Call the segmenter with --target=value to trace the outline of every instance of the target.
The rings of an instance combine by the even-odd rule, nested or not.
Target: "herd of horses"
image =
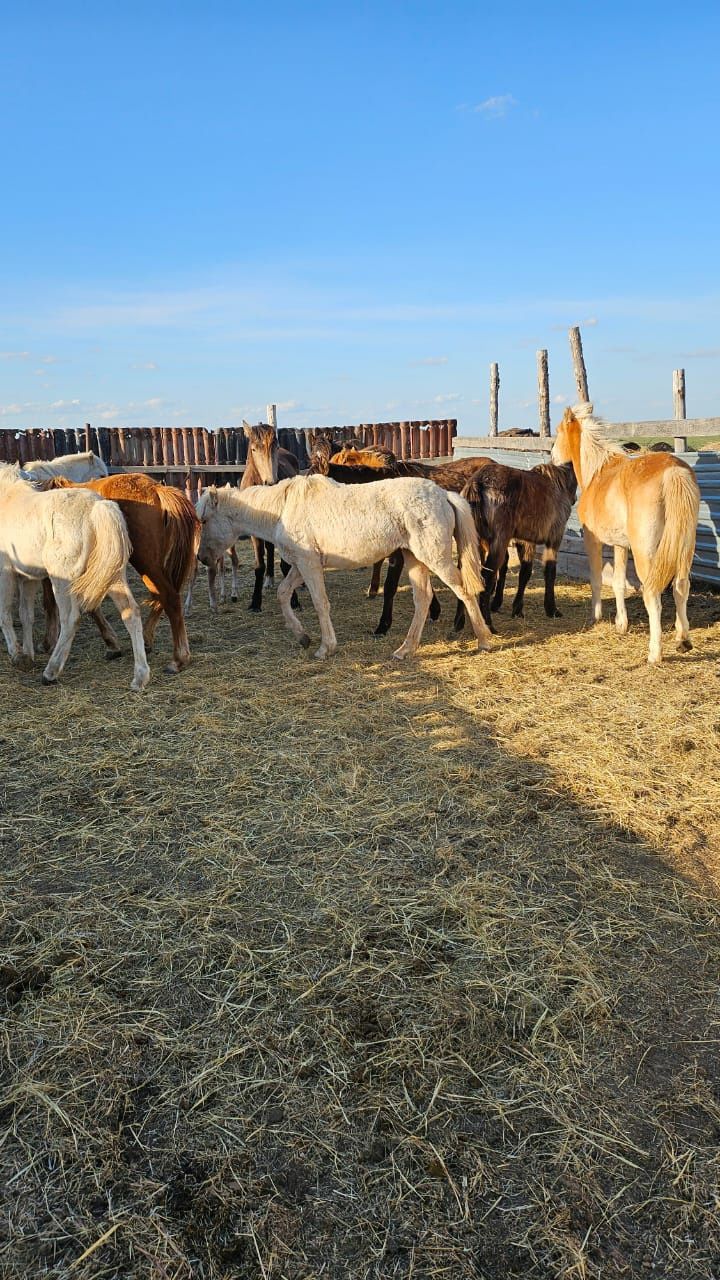
[[[251,537],[255,563],[251,610],[261,610],[263,586],[273,581],[276,550],[283,574],[277,596],[287,628],[305,648],[310,645],[296,592],[305,585],[318,618],[321,638],[315,657],[327,658],[337,647],[324,580],[324,569],[373,566],[369,595],[378,594],[383,560],[389,560],[376,635],[386,635],[392,624],[393,600],[404,568],[410,581],[415,609],[407,635],[393,656],[402,660],[416,652],[428,614],[437,618],[440,607],[430,582],[433,574],[456,595],[455,631],[461,631],[468,617],[480,650],[490,648],[494,614],[502,604],[510,543],[516,546],[521,568],[512,613],[520,616],[537,546],[544,547],[545,613],[560,617],[554,597],[557,553],[579,488],[579,515],[589,559],[593,621],[601,619],[602,546],[613,545],[617,632],[627,632],[626,573],[628,553],[633,555],[650,624],[649,662],[661,662],[661,591],[673,584],[678,649],[690,649],[687,605],[699,507],[699,491],[691,467],[671,453],[631,452],[605,438],[589,404],[566,410],[553,443],[552,460],[526,471],[478,457],[437,464],[397,460],[387,449],[336,445],[328,434],[314,433],[310,467],[300,475],[297,458],[279,446],[274,427],[245,425],[249,456],[239,487],[206,488],[195,508],[183,492],[139,474],[108,474],[104,463],[91,453],[24,465],[0,465],[0,623],[12,663],[28,669],[34,661],[33,627],[37,589],[42,585],[48,657],[42,680],[54,685],[65,665],[81,615],[90,614],[102,636],[108,659],[120,655],[119,640],[99,607],[110,596],[130,636],[134,659],[132,690],[142,690],[150,677],[147,658],[161,614],[166,613],[174,638],[169,673],[181,672],[191,658],[185,623],[199,561],[207,567],[210,604],[216,610],[224,588],[224,556],[231,555],[233,600],[238,596],[236,541]],[[144,624],[126,578],[131,563],[150,592],[150,612]],[[16,596],[23,640],[18,645],[13,614]]]

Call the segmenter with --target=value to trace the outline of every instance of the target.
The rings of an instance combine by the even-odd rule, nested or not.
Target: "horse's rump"
[[[113,501],[99,500],[93,503],[85,529],[85,568],[69,586],[83,612],[91,612],[98,608],[109,589],[125,569],[131,553],[131,547],[124,518],[118,506]]]
[[[644,590],[660,593],[675,577],[688,577],[694,553],[700,498],[699,488],[691,469],[683,462],[673,459],[662,475],[660,483],[661,498],[664,510],[664,526],[660,541],[650,562],[649,571],[643,586]]]

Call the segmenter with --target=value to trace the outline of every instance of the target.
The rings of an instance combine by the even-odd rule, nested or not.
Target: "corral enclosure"
[[[560,620],[545,619],[538,585],[528,591],[525,620],[502,614],[492,654],[446,638],[453,602],[441,591],[443,614],[407,667],[389,661],[394,637],[372,638],[378,605],[364,598],[365,573],[331,573],[327,582],[341,649],[321,665],[291,644],[271,595],[260,618],[242,600],[212,619],[199,589],[189,624],[194,663],[179,678],[161,674],[170,636],[161,625],[148,693],[128,695],[129,659],[106,665],[95,633],[84,623],[59,688],[5,667],[0,682],[3,716],[3,861],[2,984],[5,1003],[2,1171],[6,1194],[0,1267],[6,1277],[308,1280],[312,1277],[612,1278],[657,1275],[710,1280],[720,1272],[718,1005],[718,782],[720,603],[714,595],[691,595],[692,653],[649,669],[643,604],[630,598],[631,635],[619,640],[610,623],[586,631],[586,586],[559,581]],[[399,595],[395,631],[408,625],[407,590]]]

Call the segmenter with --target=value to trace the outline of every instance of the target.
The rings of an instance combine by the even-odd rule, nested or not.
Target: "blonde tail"
[[[477,530],[470,505],[461,495],[448,491],[446,497],[454,509],[455,523],[455,536],[460,562],[460,570],[464,588],[468,595],[476,596],[483,592],[484,586]]]
[[[83,612],[91,612],[98,608],[109,589],[125,569],[131,553],[131,546],[124,518],[116,503],[98,498],[88,515],[89,546],[82,573],[70,586]]]
[[[694,553],[700,498],[699,488],[691,469],[682,463],[677,463],[665,471],[661,484],[665,522],[659,544],[651,560],[648,574],[643,586],[644,590],[660,594],[675,577],[688,577]]]

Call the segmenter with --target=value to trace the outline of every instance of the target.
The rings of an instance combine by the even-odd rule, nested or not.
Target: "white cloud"
[[[49,354],[41,357],[42,364],[49,365],[58,363],[59,357],[53,354]]]
[[[135,363],[130,366],[131,368],[136,370],[155,371],[159,368],[158,364],[154,361],[147,361],[145,362]]]
[[[79,398],[69,400],[59,399],[51,403],[49,407],[56,410],[63,409],[67,409],[79,406],[81,402]]]
[[[31,353],[28,351],[4,351],[0,353],[0,359],[5,360],[24,360],[29,358]]]
[[[557,394],[552,397],[552,404],[563,404],[567,402],[567,396],[562,394]]]
[[[448,356],[432,356],[414,360],[409,362],[412,367],[429,366],[440,366],[448,363]]]
[[[454,403],[462,399],[461,393],[447,393],[436,395],[433,399],[433,403],[438,404]]]
[[[143,406],[149,408],[157,408],[161,406],[165,401],[160,397],[153,397],[143,402]]]
[[[275,408],[279,411],[287,411],[300,410],[304,407],[301,402],[291,399],[286,401],[277,403]]]
[[[507,94],[491,96],[473,108],[475,113],[480,113],[491,119],[498,119],[504,117],[513,106],[517,105],[517,101],[512,94]]]
[[[0,416],[12,416],[23,412],[26,406],[16,403],[5,405],[0,405]]]

